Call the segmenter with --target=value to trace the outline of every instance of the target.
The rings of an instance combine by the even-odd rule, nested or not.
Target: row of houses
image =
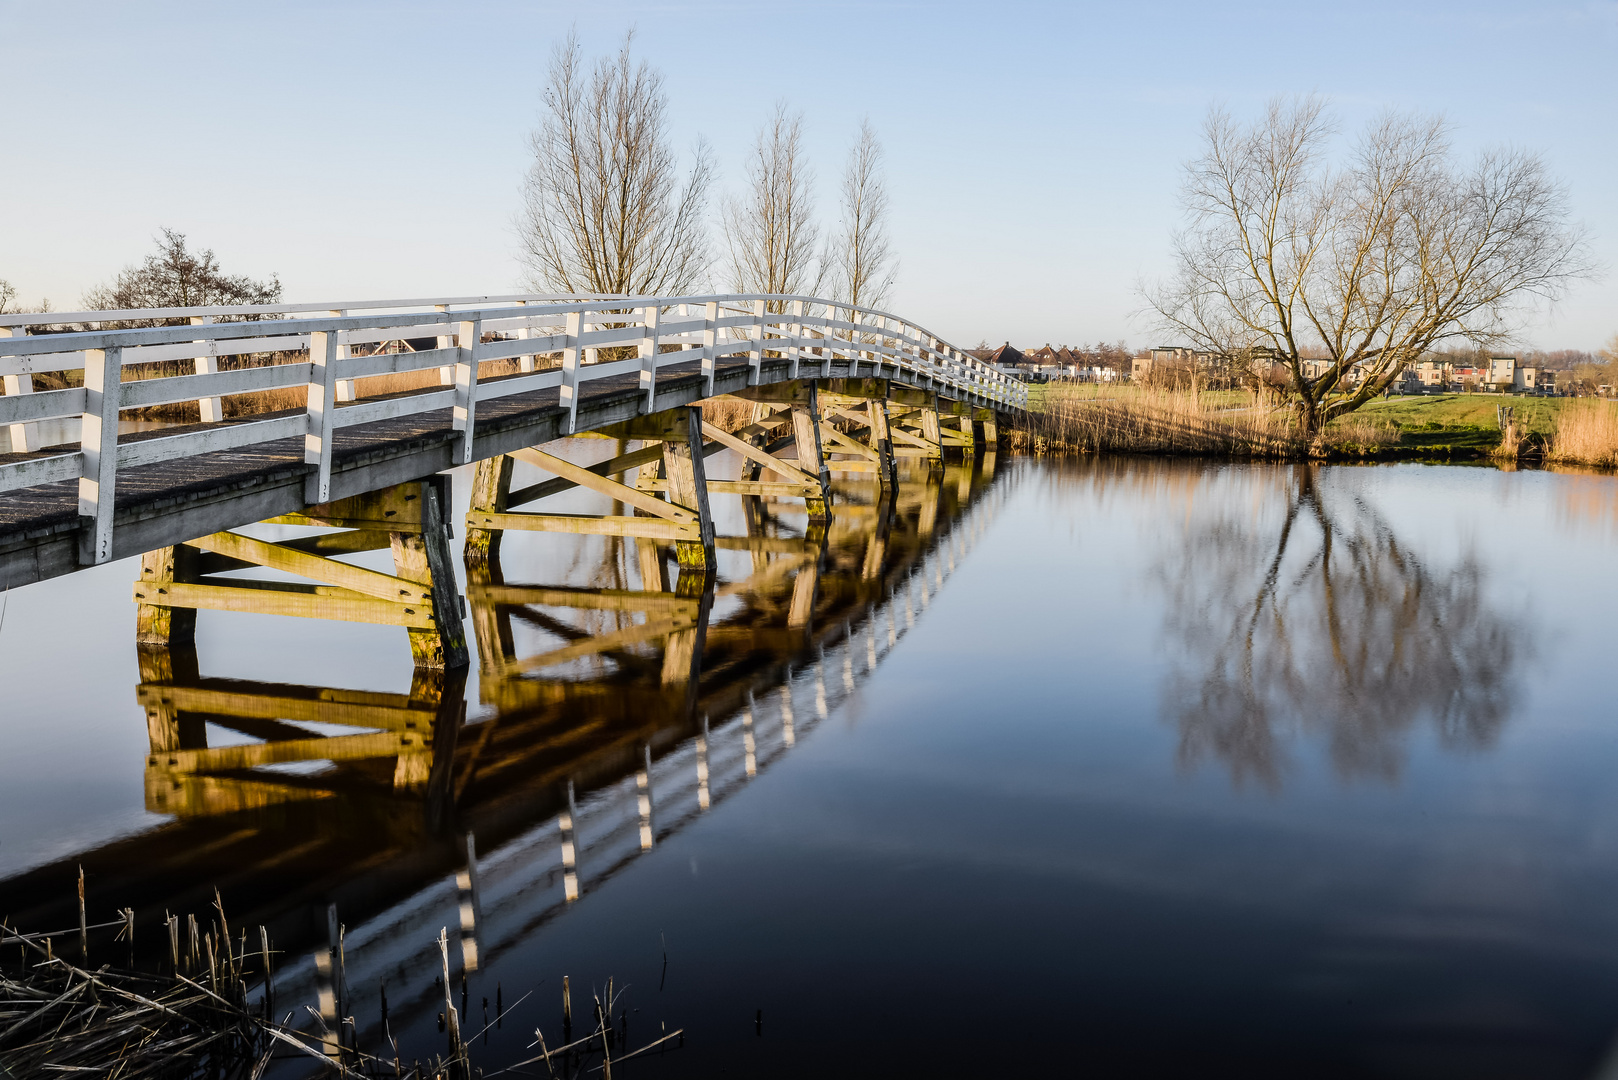
[[[972,355],[1020,378],[1041,381],[1052,379],[1098,382],[1125,380],[1144,382],[1156,377],[1196,373],[1214,385],[1224,382],[1249,382],[1253,374],[1245,370],[1237,371],[1228,357],[1184,347],[1160,346],[1129,355],[1118,349],[1082,350],[1047,345],[1024,353],[1007,343],[998,348],[971,350]],[[1516,356],[1492,356],[1485,365],[1426,359],[1406,369],[1394,389],[1408,393],[1456,390],[1519,393],[1556,393],[1556,372],[1520,364]],[[1257,375],[1264,381],[1283,385],[1290,377],[1285,365],[1273,363]],[[1325,375],[1333,363],[1328,359],[1306,360],[1303,365],[1305,376],[1312,379]],[[1359,373],[1351,369],[1345,381],[1350,387],[1358,381]]]

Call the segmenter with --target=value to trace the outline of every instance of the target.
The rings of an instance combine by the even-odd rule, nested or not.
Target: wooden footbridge
[[[472,526],[474,549],[491,530],[527,529],[625,535],[672,542],[684,570],[712,572],[715,541],[706,499],[710,492],[801,498],[823,518],[831,469],[868,472],[891,484],[897,456],[941,460],[947,448],[994,442],[996,413],[1025,405],[1021,385],[924,329],[893,315],[808,296],[731,296],[566,298],[527,296],[0,316],[0,429],[8,432],[12,452],[0,456],[0,587],[18,587],[121,557],[148,553],[143,604],[183,608],[220,607],[351,618],[407,625],[421,642],[423,663],[465,663],[453,590],[445,587],[447,507],[437,475],[459,464],[496,461],[479,473]],[[329,558],[344,548],[265,544],[229,531],[268,519],[347,526],[396,551],[396,575],[364,574]],[[538,446],[590,432],[640,440],[642,449],[585,470]],[[612,494],[629,514],[588,518],[515,509],[580,484]],[[319,583],[303,588],[262,587],[256,597],[204,577],[247,564],[289,571]],[[119,434],[121,412],[195,400],[200,423]],[[756,405],[752,424],[726,432],[689,407],[726,394]],[[514,492],[509,488],[511,455],[553,471],[555,480]],[[748,463],[736,480],[707,478],[703,459],[729,447]],[[302,399],[300,407],[252,411],[240,405],[273,393]],[[77,428],[77,441],[41,445],[63,421]],[[171,549],[189,543],[207,557],[197,566]],[[91,326],[70,333],[37,332],[64,324]],[[620,477],[638,468],[642,482],[631,488]]]

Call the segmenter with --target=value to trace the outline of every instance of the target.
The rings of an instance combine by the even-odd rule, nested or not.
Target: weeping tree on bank
[[[524,206],[518,226],[529,283],[536,291],[575,294],[678,295],[693,291],[706,274],[711,259],[704,218],[713,169],[707,146],[699,141],[689,170],[682,177],[668,130],[668,99],[661,74],[631,56],[632,34],[626,34],[616,56],[600,58],[587,70],[576,35],[571,35],[552,52],[543,119],[530,138],[534,157],[524,185]]]
[[[1386,391],[1406,366],[1440,344],[1462,341],[1485,349],[1508,342],[1534,304],[1554,301],[1591,268],[1582,231],[1568,223],[1566,195],[1537,155],[1515,150],[1486,151],[1465,167],[1455,164],[1443,120],[1388,113],[1370,125],[1340,166],[1328,160],[1334,130],[1320,99],[1273,100],[1262,118],[1245,127],[1217,108],[1204,122],[1202,155],[1187,164],[1182,197],[1190,222],[1174,239],[1177,273],[1145,295],[1163,330],[1189,340],[1195,347],[1257,367],[1279,364],[1306,431],[1311,433]]]

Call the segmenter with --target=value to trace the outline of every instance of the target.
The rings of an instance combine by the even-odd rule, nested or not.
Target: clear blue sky
[[[1209,4],[590,2],[118,4],[0,0],[5,62],[0,65],[0,277],[62,309],[144,253],[167,225],[216,250],[228,271],[282,277],[289,300],[506,292],[519,280],[512,224],[551,44],[576,24],[588,51],[608,51],[634,25],[642,54],[666,73],[678,143],[708,137],[732,186],[753,132],[779,97],[804,110],[826,218],[850,135],[868,113],[887,147],[901,274],[891,307],[959,342],[1147,341],[1133,285],[1164,273],[1180,163],[1195,152],[1198,125],[1211,101],[1248,116],[1274,93],[1319,92],[1331,98],[1350,132],[1385,105],[1447,114],[1463,151],[1505,142],[1544,152],[1610,270],[1527,331],[1527,345],[1594,349],[1618,330],[1618,3],[1361,2],[1335,5],[1234,2]]]

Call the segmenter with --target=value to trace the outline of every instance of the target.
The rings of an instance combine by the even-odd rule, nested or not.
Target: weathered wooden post
[[[830,474],[822,448],[820,433],[821,418],[815,380],[805,382],[807,400],[803,403],[790,405],[799,469],[818,478],[820,487],[819,495],[805,497],[810,520],[829,520],[831,500],[830,487]]]
[[[697,513],[700,536],[696,539],[679,539],[675,541],[677,563],[683,569],[709,574],[717,570],[713,523],[709,507],[707,481],[702,451],[701,408],[693,406],[674,411],[676,419],[672,437],[663,443],[663,460],[667,473],[669,502]]]
[[[881,398],[872,398],[867,405],[868,422],[870,429],[870,445],[879,455],[877,475],[880,486],[886,489],[897,488],[898,481],[896,457],[894,453],[886,400]]]
[[[471,493],[470,509],[502,513],[507,509],[514,459],[504,454],[476,462]],[[469,568],[476,564],[496,561],[504,530],[479,528],[469,524],[464,553],[464,560]]]
[[[457,592],[450,545],[451,529],[447,516],[450,505],[448,475],[438,474],[420,483],[420,533],[389,532],[396,572],[400,578],[430,586],[434,626],[430,629],[409,628],[409,634],[413,659],[418,667],[458,669],[469,665],[470,657],[465,640],[460,597]]]
[[[923,437],[928,445],[928,453],[926,459],[931,470],[940,471],[943,467],[942,435],[937,405],[936,396],[929,395],[929,401],[919,409]]]
[[[179,545],[153,550],[142,555],[140,584],[136,594],[137,607],[136,644],[143,647],[195,647],[196,609],[151,602],[166,597],[169,584],[176,582],[196,582],[198,575],[199,552],[193,547]]]

